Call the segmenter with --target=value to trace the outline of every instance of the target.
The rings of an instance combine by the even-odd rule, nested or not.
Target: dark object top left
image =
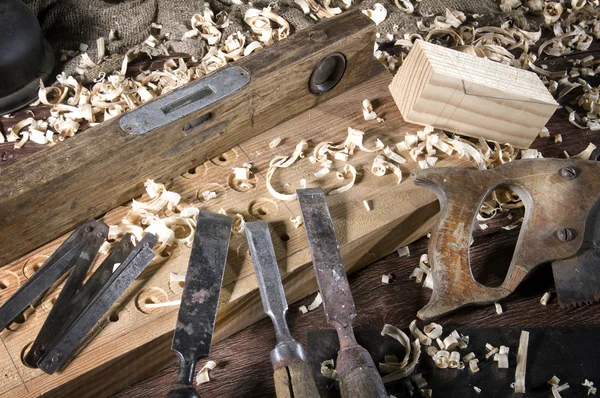
[[[46,82],[52,74],[54,63],[54,54],[48,42],[43,38],[39,22],[31,10],[20,0],[0,0],[0,115],[10,113],[23,107],[37,99],[40,78]]]

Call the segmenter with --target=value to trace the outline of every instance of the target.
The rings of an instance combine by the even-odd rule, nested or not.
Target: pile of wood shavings
[[[157,237],[158,241],[153,251],[162,258],[167,258],[175,245],[180,244],[191,246],[193,241],[196,223],[199,209],[190,204],[182,202],[179,194],[167,190],[164,185],[148,180],[144,183],[149,201],[133,200],[131,204],[131,209],[118,225],[111,225],[109,229],[108,240],[114,242],[118,240],[128,232],[133,235],[134,243],[139,242],[146,233],[154,233]],[[100,250],[106,254],[114,243],[106,242]]]
[[[29,140],[39,144],[53,145],[84,130],[139,106],[155,98],[222,68],[229,63],[282,39],[289,35],[290,28],[289,23],[267,7],[261,10],[251,8],[246,11],[245,20],[250,29],[250,33],[235,32],[228,37],[222,46],[214,45],[221,40],[222,30],[230,24],[225,13],[219,13],[216,17],[207,5],[203,14],[195,14],[191,19],[191,29],[183,37],[196,37],[207,42],[210,46],[206,55],[201,60],[192,57],[189,66],[182,58],[166,60],[162,69],[151,71],[143,71],[133,77],[126,76],[129,59],[125,56],[121,69],[109,75],[101,74],[90,88],[83,86],[72,76],[67,76],[63,73],[57,76],[57,80],[52,86],[46,87],[41,82],[38,96],[38,100],[33,106],[40,104],[51,106],[50,117],[38,120],[29,118],[8,129],[6,137],[0,132],[0,142],[15,142],[15,148],[19,149]],[[90,68],[96,66],[89,58],[83,57],[81,68]],[[146,42],[156,45],[155,41],[149,38]]]

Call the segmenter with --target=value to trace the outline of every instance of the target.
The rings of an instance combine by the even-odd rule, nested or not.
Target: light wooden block
[[[392,95],[405,121],[423,125],[431,125],[440,129],[473,137],[481,137],[522,148],[527,148],[537,136],[557,108],[558,104],[535,73],[488,60],[419,40],[415,44],[389,87]]]

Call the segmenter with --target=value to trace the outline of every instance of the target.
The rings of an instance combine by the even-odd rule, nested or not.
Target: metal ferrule
[[[306,357],[302,345],[295,340],[292,339],[291,341],[282,342],[278,343],[274,349],[270,353],[271,360],[274,370],[276,370],[282,367],[285,367],[293,363],[302,362],[307,362]]]

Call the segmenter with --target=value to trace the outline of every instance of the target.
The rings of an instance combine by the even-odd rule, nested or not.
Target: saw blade
[[[343,264],[334,228],[324,192],[320,189],[309,188],[297,190],[298,198],[307,235],[316,276],[319,287],[323,300],[323,304],[328,322],[346,326],[351,324],[356,315],[355,305],[351,293],[346,273]]]
[[[582,246],[576,254],[572,257],[551,263],[559,302],[562,307],[578,306],[595,302],[600,301],[600,199],[591,210],[586,221],[585,229]]]

